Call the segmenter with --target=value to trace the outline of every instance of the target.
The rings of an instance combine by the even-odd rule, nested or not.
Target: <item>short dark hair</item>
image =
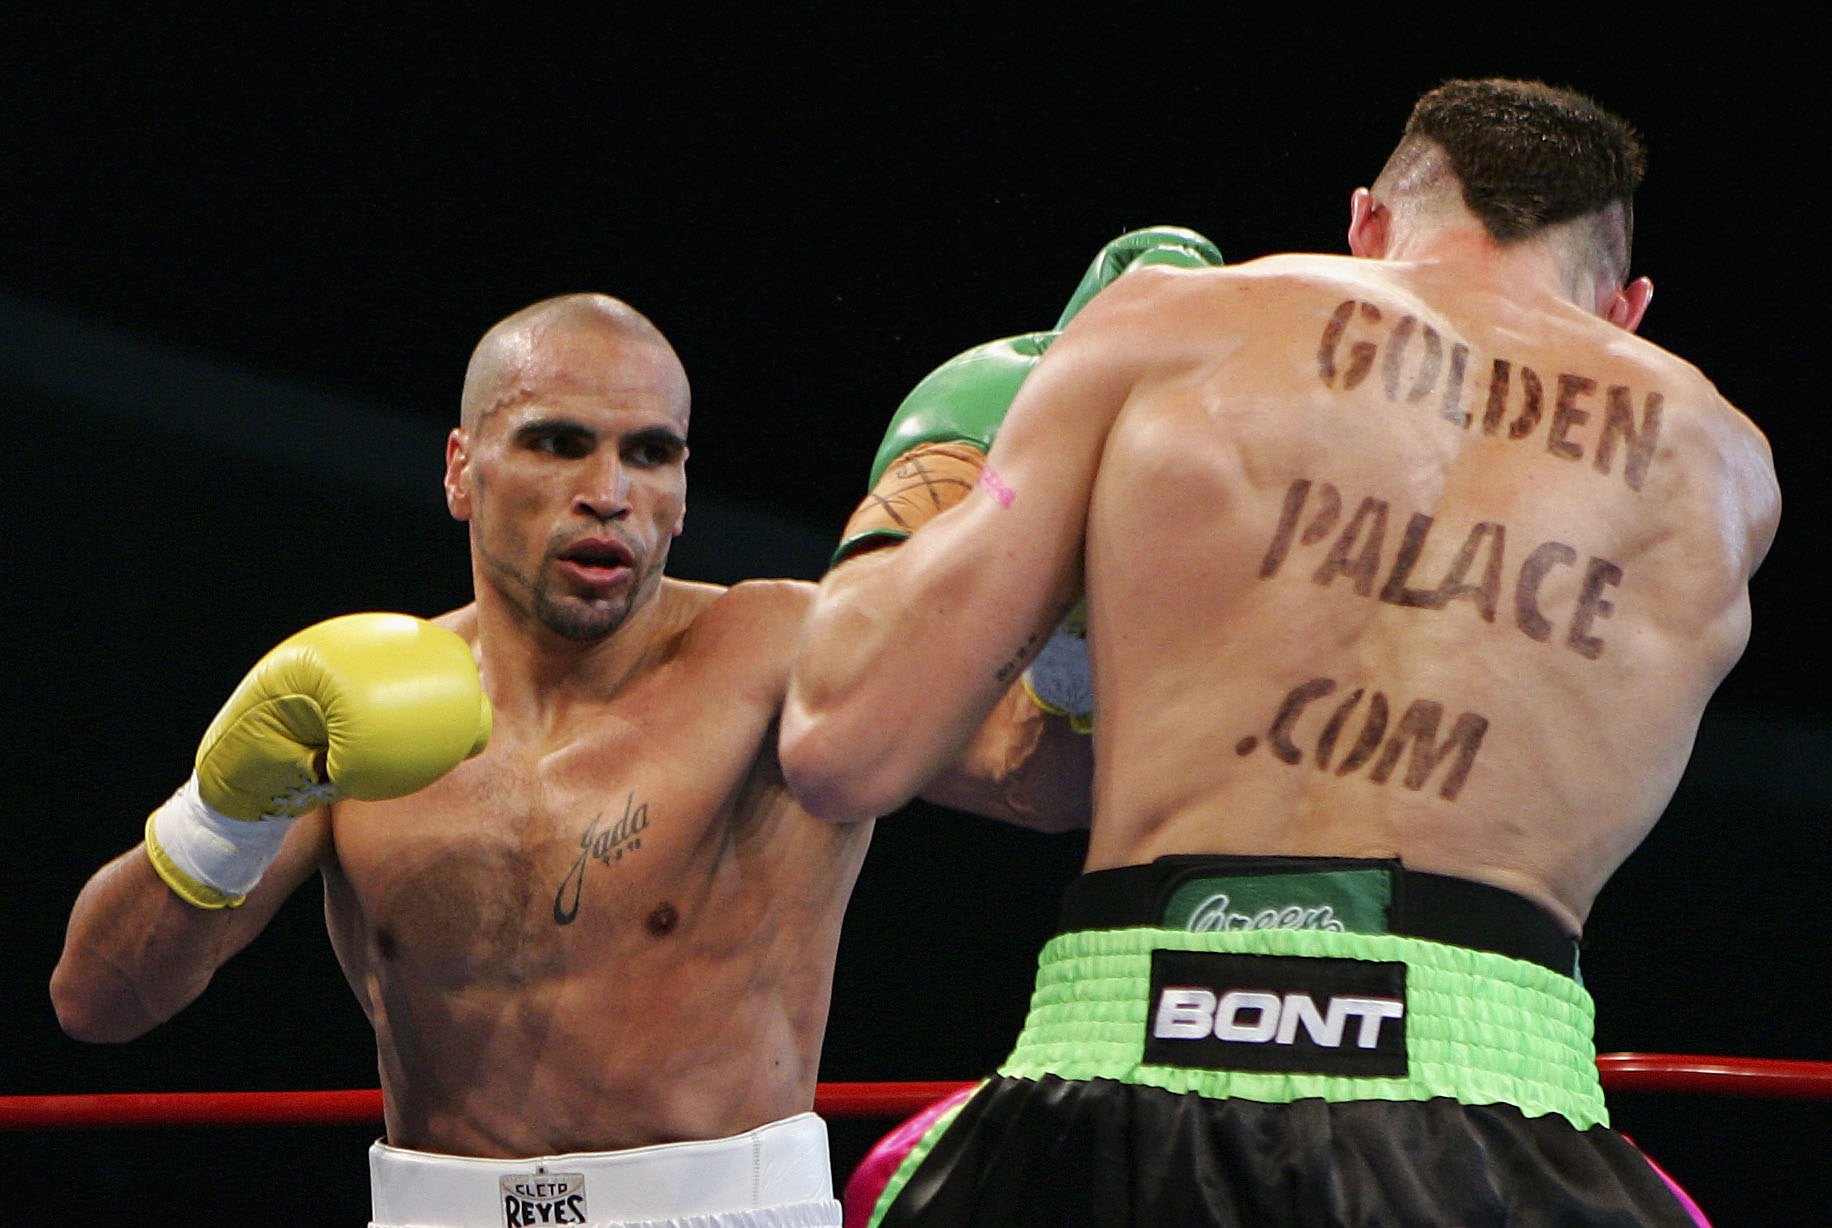
[[[1641,140],[1628,123],[1579,92],[1539,82],[1493,78],[1450,80],[1419,98],[1383,178],[1425,155],[1427,141],[1441,148],[1460,184],[1464,203],[1498,242],[1521,239],[1554,224],[1602,211],[1614,203],[1622,206],[1621,265],[1626,268],[1634,193],[1646,172],[1646,155]]]

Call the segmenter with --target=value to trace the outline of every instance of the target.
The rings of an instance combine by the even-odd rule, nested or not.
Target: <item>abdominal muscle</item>
[[[391,1144],[422,1150],[461,1155],[520,1156],[611,1150],[699,1138],[725,1137],[811,1107],[818,1054],[779,989],[747,982],[704,960],[652,965],[620,975],[597,967],[517,985],[447,987],[394,985],[376,998],[383,1005],[375,1017]]]
[[[375,1028],[390,1144],[448,1154],[505,1157],[608,1150],[735,1134],[812,1107],[841,909],[850,878],[815,875],[821,886],[778,881],[777,866],[727,857],[716,871],[697,858],[666,862],[668,845],[645,846],[651,874],[611,890],[613,879],[591,882],[576,920],[555,924],[554,871],[526,890],[467,893],[465,876],[448,862],[424,884],[392,881],[359,908],[350,879],[335,865],[325,871],[327,920],[344,972]]]

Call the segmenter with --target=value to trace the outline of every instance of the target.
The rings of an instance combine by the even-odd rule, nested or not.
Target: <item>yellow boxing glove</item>
[[[1060,621],[1043,648],[1022,675],[1022,684],[1033,701],[1046,712],[1067,717],[1075,731],[1082,733],[1091,733],[1094,716],[1094,694],[1086,644],[1086,599],[1078,602]]]
[[[146,823],[146,848],[155,870],[177,895],[199,908],[237,907],[277,854],[287,831],[298,816],[346,797],[369,801],[402,796],[425,787],[485,747],[491,732],[491,714],[468,643],[454,633],[416,617],[365,612],[332,619],[296,633],[267,654],[239,685],[202,738],[191,778]]]

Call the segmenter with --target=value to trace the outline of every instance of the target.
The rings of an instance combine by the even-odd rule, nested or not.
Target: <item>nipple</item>
[[[679,915],[673,904],[663,902],[649,914],[646,923],[649,932],[657,936],[662,936],[671,932],[678,925]]]

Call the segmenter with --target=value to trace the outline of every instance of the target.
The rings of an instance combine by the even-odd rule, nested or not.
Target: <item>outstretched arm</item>
[[[834,562],[846,563],[850,578],[827,585],[830,592],[855,584],[869,589],[882,560],[866,556],[895,548],[943,512],[959,504],[981,483],[987,457],[1018,391],[1065,328],[1125,273],[1142,267],[1205,268],[1222,264],[1220,249],[1198,233],[1180,227],[1158,226],[1130,232],[1100,248],[1052,330],[1009,337],[972,348],[941,365],[914,388],[894,414],[871,472],[871,490],[846,527]],[[921,789],[926,801],[1040,829],[1057,831],[1085,827],[1091,818],[1093,759],[1089,733],[1094,698],[1086,654],[1084,618],[1078,610],[1059,620],[1040,652],[1026,649],[1022,671],[1001,680],[1002,695],[956,757]],[[997,502],[1009,501],[996,472],[984,479]]]
[[[217,971],[266,927],[283,903],[317,868],[330,849],[329,812],[321,810],[300,820],[285,836],[279,855],[239,908],[205,910],[185,902],[158,877],[143,843],[100,868],[79,893],[68,923],[63,951],[51,977],[50,991],[61,1027],[76,1040],[116,1043],[133,1039],[172,1017],[201,995]]]
[[[469,644],[451,631],[404,614],[355,614],[311,626],[271,650],[242,681],[204,735],[190,779],[147,820],[145,842],[97,872],[79,894],[49,989],[62,1027],[75,1038],[99,1041],[131,1040],[174,1014],[202,993],[217,969],[265,927],[284,900],[328,857],[331,846],[329,807],[342,797],[375,799],[415,793],[485,747],[492,723]]]
[[[782,756],[791,786],[811,812],[835,819],[886,813],[902,805],[965,754],[996,705],[1008,692],[1080,592],[1083,531],[1092,484],[1105,440],[1141,369],[1127,350],[1151,280],[1179,274],[1155,271],[1118,283],[1087,308],[1026,379],[969,494],[895,548],[858,558],[825,577],[799,646],[783,722]]]

